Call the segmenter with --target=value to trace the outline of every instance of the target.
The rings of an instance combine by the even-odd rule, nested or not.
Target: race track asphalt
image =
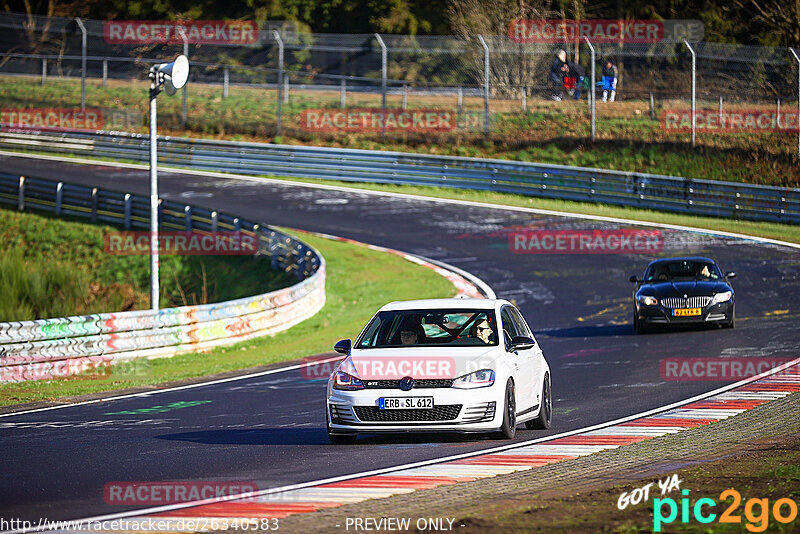
[[[503,298],[515,301],[531,325],[552,369],[554,420],[549,433],[558,433],[637,413],[720,387],[728,382],[664,380],[660,370],[661,359],[680,357],[796,357],[799,338],[797,329],[800,257],[798,249],[694,232],[661,229],[665,255],[706,255],[716,259],[724,271],[735,271],[737,329],[697,328],[636,336],[631,325],[631,273],[640,275],[652,254],[516,254],[509,249],[508,232],[520,229],[619,229],[633,225],[317,188],[271,182],[181,174],[162,170],[159,174],[161,197],[215,209],[268,224],[321,232],[393,248],[450,263],[482,278]],[[80,518],[135,509],[104,503],[103,486],[110,481],[242,481],[269,488],[487,448],[502,443],[486,438],[435,435],[363,437],[352,447],[330,446],[325,431],[324,382],[306,380],[297,370],[172,392],[0,418],[0,517],[35,520]],[[0,155],[3,171],[147,195],[148,171],[100,165],[82,165]],[[207,401],[161,413],[117,414],[182,401]],[[526,440],[547,434],[519,427],[516,440]],[[354,337],[358,332],[342,332],[341,337]]]

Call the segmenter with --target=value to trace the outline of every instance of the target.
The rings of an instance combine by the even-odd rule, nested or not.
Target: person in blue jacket
[[[609,57],[602,70],[602,83],[603,91],[602,102],[607,102],[610,92],[610,101],[613,102],[615,101],[617,81],[618,81],[618,68]]]

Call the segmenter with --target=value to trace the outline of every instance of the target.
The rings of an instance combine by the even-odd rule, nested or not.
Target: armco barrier
[[[143,356],[156,357],[206,349],[284,330],[316,313],[325,304],[325,262],[320,254],[297,239],[262,225],[202,208],[164,201],[160,205],[160,224],[163,229],[205,232],[218,231],[238,231],[257,237],[259,245],[257,256],[270,260],[273,268],[295,273],[298,283],[290,287],[251,297],[219,303],[165,309],[102,314],[6,323],[0,323],[0,382],[69,376],[96,365]],[[0,174],[0,203],[11,204],[19,209],[44,211],[60,215],[70,215],[116,224],[125,228],[149,228],[149,198],[36,178]]]
[[[159,139],[160,164],[192,169],[256,175],[273,175],[369,182],[447,187],[502,192],[557,199],[594,202],[719,217],[792,223],[800,223],[800,189],[694,179],[648,174],[510,161],[335,148],[308,147],[163,137]],[[0,130],[0,149],[61,153],[103,158],[123,159],[146,163],[149,157],[149,136],[138,134],[95,132],[28,132]]]

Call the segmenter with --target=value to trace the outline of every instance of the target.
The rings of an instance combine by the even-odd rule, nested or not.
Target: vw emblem
[[[407,377],[402,378],[399,383],[399,388],[404,391],[408,391],[412,389],[414,387],[415,381],[412,377],[407,376]]]

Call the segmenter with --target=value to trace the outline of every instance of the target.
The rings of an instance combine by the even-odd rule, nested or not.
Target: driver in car
[[[492,333],[491,327],[488,321],[484,318],[476,321],[471,328],[470,332],[470,336],[478,338],[486,344],[490,344],[490,337]]]

